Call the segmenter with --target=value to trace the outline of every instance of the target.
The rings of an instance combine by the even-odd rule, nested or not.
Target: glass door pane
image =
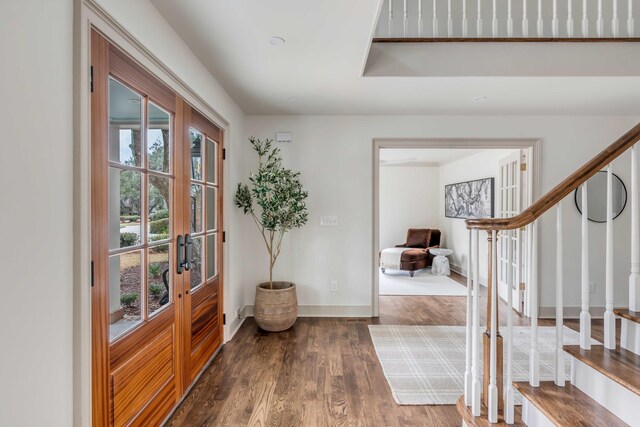
[[[170,174],[172,170],[172,115],[144,96],[139,94],[114,78],[109,77],[109,216],[109,295],[110,339],[113,341],[131,331],[170,304],[171,300],[171,283],[170,256],[173,247],[172,228],[172,192],[174,179]]]

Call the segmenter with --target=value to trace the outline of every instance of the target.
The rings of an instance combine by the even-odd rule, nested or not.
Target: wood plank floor
[[[380,301],[380,317],[376,319],[326,318],[300,318],[291,330],[276,334],[263,332],[258,329],[252,318],[248,318],[234,337],[205,371],[166,425],[171,426],[449,426],[460,426],[461,419],[455,406],[400,406],[395,403],[377,358],[368,330],[369,324],[446,325],[464,325],[466,314],[465,297],[419,297],[381,296]],[[602,325],[594,320],[593,333],[595,339],[601,339]],[[518,325],[528,325],[528,321],[516,315],[513,322]],[[505,320],[506,304],[501,304],[501,323]],[[567,326],[577,329],[578,321],[566,321]],[[463,277],[455,275],[451,277],[464,284]],[[486,304],[485,295],[481,295],[481,308]],[[542,325],[554,323],[541,320]]]

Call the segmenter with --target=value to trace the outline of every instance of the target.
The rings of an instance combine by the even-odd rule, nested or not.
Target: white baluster
[[[588,185],[586,181],[582,186],[581,192],[582,198],[582,220],[581,224],[582,236],[581,265],[581,303],[580,326],[580,347],[587,350],[591,348],[591,316],[589,310],[589,293],[590,289],[589,280],[589,248],[588,225]]]
[[[582,28],[582,37],[586,39],[589,35],[589,24],[588,17],[587,0],[583,0],[582,5],[582,12],[583,12],[582,16],[582,20],[581,24]]]
[[[596,21],[597,35],[600,38],[604,36],[604,21],[602,11],[602,0],[598,0],[598,16]]]
[[[555,385],[562,387],[565,385],[565,363],[563,347],[563,266],[563,226],[562,205],[560,201],[557,205],[556,256],[556,341],[555,364]]]
[[[527,0],[523,0],[523,8],[522,29],[522,37],[526,38],[527,36],[528,38],[528,27],[527,6]]]
[[[606,264],[605,281],[605,303],[604,326],[604,346],[609,349],[616,349],[616,343],[615,316],[613,312],[614,299],[613,290],[613,179],[612,164],[607,165],[607,207],[606,240],[606,251],[605,260]]]
[[[492,26],[492,36],[495,38],[499,37],[498,36],[498,28],[497,9],[496,0],[493,0],[493,5]]]
[[[438,27],[437,6],[437,0],[433,0],[433,8],[432,12],[433,20],[433,37],[436,38],[438,37]]]
[[[408,17],[407,0],[403,0],[403,36],[407,38],[408,26]]]
[[[448,0],[448,10],[447,29],[447,34],[450,39],[453,35],[453,22],[452,15],[451,0]]]
[[[508,0],[508,5],[507,32],[507,36],[510,38],[514,37],[513,36],[513,28],[512,7],[512,0]]]
[[[422,0],[418,0],[418,37],[422,37],[423,20],[422,13]]]
[[[477,5],[477,20],[476,24],[477,30],[477,36],[478,38],[482,37],[483,27],[482,29],[483,24],[481,14],[481,0],[478,0]]]
[[[491,231],[492,243],[491,267],[493,271],[491,282],[491,313],[489,314],[491,327],[490,336],[490,367],[488,393],[488,419],[489,423],[497,423],[498,419],[498,400],[497,377],[497,308],[498,304],[497,283],[497,265],[496,261],[497,255],[497,235],[496,231]]]
[[[544,36],[544,31],[542,13],[542,0],[538,0],[538,5],[537,32],[537,36],[541,38]]]
[[[462,38],[466,38],[468,34],[468,20],[467,15],[466,0],[463,0],[462,5]]]
[[[637,143],[631,150],[631,192],[630,196],[631,206],[631,262],[629,282],[629,309],[632,311],[640,311],[640,217],[639,204],[638,159],[638,151],[640,147]]]
[[[481,416],[481,396],[483,384],[480,378],[480,362],[479,358],[480,350],[480,321],[479,298],[480,289],[479,274],[479,250],[480,236],[478,230],[474,230],[474,239],[472,251],[473,265],[473,282],[474,286],[473,293],[473,316],[472,355],[472,412],[474,416]]]
[[[531,225],[531,238],[532,242],[531,249],[531,278],[530,282],[531,288],[529,294],[530,307],[531,325],[530,372],[529,382],[534,387],[539,387],[540,369],[539,359],[538,336],[538,289],[537,266],[537,238],[536,234],[537,228],[535,220]]]
[[[507,289],[508,293],[507,298],[507,334],[506,347],[507,353],[506,362],[506,387],[504,393],[504,417],[507,424],[514,424],[514,398],[513,375],[513,305],[514,273],[513,265],[514,261],[513,252],[513,235],[516,231],[509,231],[507,234],[507,258],[508,262],[507,273]]]
[[[388,37],[392,38],[393,30],[392,32],[393,24],[393,0],[388,0]]]
[[[553,0],[553,7],[552,28],[552,35],[553,39],[558,37],[559,25],[557,11],[557,0]]]
[[[628,8],[627,29],[627,36],[631,38],[632,37],[634,37],[634,30],[635,24],[634,26],[633,7],[633,0],[628,0]]]
[[[612,0],[613,2],[613,7],[612,28],[612,37],[619,37],[619,28],[618,7],[618,1],[616,0]]]
[[[573,14],[572,1],[574,0],[568,0],[568,8],[567,29],[567,36],[571,39],[574,35],[574,25]]]
[[[472,283],[472,261],[473,233],[471,228],[468,233],[468,246],[469,248],[467,260],[467,300],[466,323],[466,354],[465,363],[464,386],[465,384],[464,393],[465,405],[470,407],[472,398],[472,341],[473,325],[472,300],[473,296]]]

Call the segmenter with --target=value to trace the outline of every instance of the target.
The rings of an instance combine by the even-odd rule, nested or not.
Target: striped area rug
[[[464,393],[465,345],[465,326],[404,326],[370,325],[369,329],[377,355],[395,400],[399,405],[454,405],[459,397]],[[514,381],[528,381],[530,342],[530,327],[521,326],[514,327],[513,368]],[[540,380],[554,380],[555,327],[539,327]],[[579,344],[579,333],[564,326],[564,345]],[[567,380],[570,373],[570,357],[565,355]],[[522,398],[516,390],[516,404],[520,404]]]

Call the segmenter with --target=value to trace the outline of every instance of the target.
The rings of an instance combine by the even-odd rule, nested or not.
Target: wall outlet
[[[338,225],[338,217],[334,215],[329,215],[331,216],[324,216],[320,217],[320,226],[323,227],[337,227]]]
[[[338,290],[338,282],[336,280],[332,280],[330,284],[330,291],[333,292],[337,292]]]
[[[595,294],[596,292],[596,283],[594,282],[590,282],[589,285],[589,290],[590,294]]]
[[[238,308],[237,311],[237,318],[241,320],[243,319],[243,312],[242,308]]]

